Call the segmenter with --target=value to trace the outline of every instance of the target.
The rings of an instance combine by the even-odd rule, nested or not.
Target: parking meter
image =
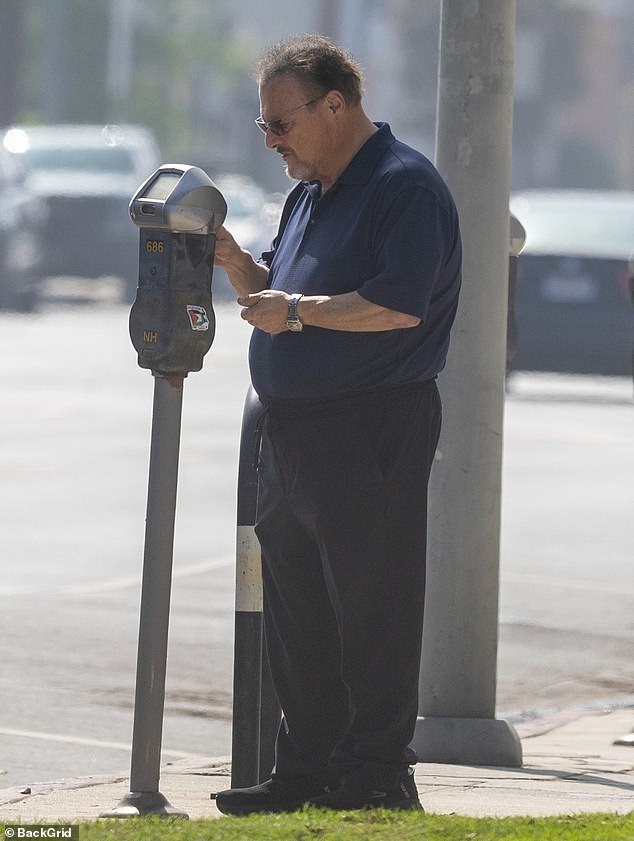
[[[509,239],[508,299],[507,326],[507,344],[506,365],[507,373],[516,353],[517,347],[517,340],[516,301],[518,258],[525,245],[526,237],[526,232],[522,224],[514,215],[510,213]]]
[[[158,789],[164,706],[170,599],[183,387],[188,372],[201,370],[204,355],[213,342],[215,327],[211,288],[216,233],[226,216],[226,201],[205,173],[196,167],[184,165],[163,165],[147,179],[130,201],[130,216],[140,230],[139,278],[136,298],[130,313],[130,334],[141,367],[151,369],[155,379],[137,666],[130,791],[115,808],[102,814],[108,817],[126,817],[151,814],[186,817],[186,813],[172,806]]]
[[[129,323],[131,340],[137,352],[139,365],[163,376],[187,376],[188,371],[200,371],[204,356],[213,342],[215,331],[215,317],[212,305],[211,283],[215,245],[215,235],[225,218],[227,207],[223,196],[203,170],[190,165],[163,165],[144,182],[132,198],[129,209],[132,220],[140,229],[139,276],[136,298],[131,310]]]

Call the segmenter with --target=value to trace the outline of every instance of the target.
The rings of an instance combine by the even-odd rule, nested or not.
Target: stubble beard
[[[309,165],[301,162],[293,162],[283,161],[285,173],[290,180],[306,181],[307,182],[313,179],[314,175],[312,169]]]

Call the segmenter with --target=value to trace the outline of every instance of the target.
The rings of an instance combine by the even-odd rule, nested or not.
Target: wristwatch
[[[303,325],[297,313],[297,307],[299,300],[304,296],[300,293],[293,293],[288,302],[288,308],[286,320],[286,325],[289,330],[295,332],[302,331]]]

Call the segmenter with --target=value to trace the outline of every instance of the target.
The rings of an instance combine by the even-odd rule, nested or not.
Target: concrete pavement
[[[416,766],[416,780],[426,812],[441,814],[454,813],[474,817],[537,816],[599,812],[626,814],[634,811],[634,747],[613,745],[613,741],[634,727],[634,709],[592,713],[577,709],[564,712],[553,718],[536,720],[516,725],[523,746],[524,764],[522,768],[496,768],[452,765],[420,764]],[[62,780],[0,790],[0,819],[3,823],[74,822],[96,820],[103,811],[112,810],[128,792],[128,771],[119,775]],[[186,812],[191,819],[217,818],[219,813],[210,795],[230,786],[230,759],[226,757],[194,762],[186,759],[163,765],[159,789],[173,806]]]

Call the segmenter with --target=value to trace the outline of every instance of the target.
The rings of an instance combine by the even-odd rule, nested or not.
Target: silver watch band
[[[287,312],[286,325],[290,331],[298,332],[303,329],[303,325],[297,313],[297,307],[299,300],[303,297],[303,293],[293,293],[289,299]]]

